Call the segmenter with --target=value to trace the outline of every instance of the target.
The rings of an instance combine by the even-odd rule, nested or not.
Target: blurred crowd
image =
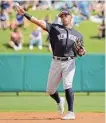
[[[79,26],[79,24],[85,20],[89,20],[99,24],[98,25],[97,30],[98,28],[98,33],[97,35],[100,40],[102,38],[106,36],[105,30],[106,26],[105,25],[106,20],[105,11],[106,5],[105,1],[100,0],[99,2],[98,0],[92,1],[86,1],[64,0],[0,0],[0,29],[1,29],[5,30],[9,28],[11,31],[10,39],[9,44],[14,50],[21,50],[23,47],[23,43],[24,43],[23,39],[23,35],[21,31],[21,27],[27,29],[27,21],[24,17],[23,15],[16,14],[15,21],[13,16],[15,10],[14,3],[17,2],[27,11],[30,9],[32,9],[32,11],[41,10],[46,10],[44,9],[52,10],[57,9],[55,10],[69,9],[72,13],[73,18],[72,21],[72,25],[75,26]],[[38,27],[33,30],[32,31],[30,35],[29,48],[30,50],[34,50],[33,49],[36,44],[40,50],[43,48],[43,44],[42,33],[43,33],[42,29]],[[57,14],[54,21],[53,19],[53,23],[60,24],[62,24],[60,19]],[[49,15],[48,15],[46,16],[45,17],[45,21],[49,21]],[[49,43],[48,42],[48,48],[50,52],[51,50],[51,48]],[[50,42],[49,41],[49,36],[47,35],[46,41]]]

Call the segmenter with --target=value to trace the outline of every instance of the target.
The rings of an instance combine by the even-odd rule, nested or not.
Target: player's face
[[[61,15],[61,20],[64,26],[66,26],[70,25],[72,18],[69,14],[65,14]]]

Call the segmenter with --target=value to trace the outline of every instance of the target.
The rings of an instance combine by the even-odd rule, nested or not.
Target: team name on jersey
[[[69,34],[68,33],[68,39],[75,41],[78,39],[75,35]],[[67,34],[63,33],[61,34],[59,34],[58,37],[59,40],[64,39],[66,39],[67,38]]]

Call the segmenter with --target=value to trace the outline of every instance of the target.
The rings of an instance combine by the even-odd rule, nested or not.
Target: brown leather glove
[[[76,53],[78,56],[82,56],[85,55],[86,52],[84,47],[82,43],[83,42],[79,40],[75,42],[74,45],[74,49]]]

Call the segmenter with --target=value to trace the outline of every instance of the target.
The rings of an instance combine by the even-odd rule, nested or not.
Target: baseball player
[[[72,90],[73,76],[74,78],[75,70],[75,59],[77,56],[81,56],[85,54],[85,50],[83,44],[83,37],[79,32],[72,28],[71,22],[72,18],[72,15],[70,11],[68,10],[64,10],[60,12],[58,16],[61,18],[62,24],[63,25],[55,24],[51,24],[42,20],[38,20],[37,18],[32,16],[24,11],[19,5],[18,7],[18,13],[22,14],[29,20],[39,26],[43,29],[49,33],[51,46],[52,47],[53,55],[51,66],[49,72],[47,86],[47,93],[56,101],[58,108],[58,112],[59,110],[60,114],[63,114],[64,110],[64,105],[65,99],[62,97],[60,97],[57,91],[57,88],[59,83],[62,78],[63,80],[63,87],[65,92],[65,96],[67,101],[68,107],[68,113],[64,116],[61,118],[64,120],[75,119],[75,115],[73,110],[74,98],[74,94]]]

